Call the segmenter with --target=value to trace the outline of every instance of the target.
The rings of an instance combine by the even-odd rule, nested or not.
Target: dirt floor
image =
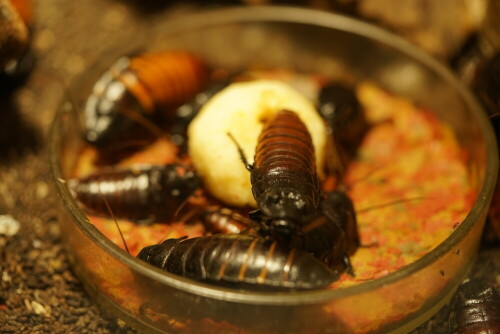
[[[157,8],[137,8],[133,1],[104,0],[91,1],[44,0],[35,3],[35,17],[32,27],[34,33],[32,46],[36,61],[35,67],[25,84],[0,99],[0,221],[11,227],[7,232],[0,233],[0,333],[137,333],[134,329],[102,310],[89,298],[72,272],[61,241],[61,234],[56,213],[58,204],[50,182],[46,148],[48,130],[55,113],[68,85],[98,59],[110,46],[108,41],[115,39],[117,34],[124,32],[137,38],[146,33],[148,25],[162,14],[162,19],[167,19],[171,15],[184,15],[191,8],[167,8],[168,12],[163,12]],[[491,284],[500,281],[500,247],[487,239],[482,247],[478,263],[472,274],[483,277]],[[445,307],[439,314],[412,333],[447,333],[449,308]]]

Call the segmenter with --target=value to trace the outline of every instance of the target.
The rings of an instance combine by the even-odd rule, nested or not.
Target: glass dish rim
[[[64,181],[59,159],[59,152],[61,141],[60,128],[63,116],[66,110],[64,100],[57,112],[49,132],[49,166],[55,188],[65,210],[82,232],[106,252],[133,270],[165,285],[196,295],[233,302],[242,302],[250,304],[275,305],[295,305],[326,302],[335,299],[354,295],[379,288],[404,278],[424,268],[445,254],[465,237],[486,209],[490,201],[496,182],[498,166],[498,155],[495,137],[489,120],[471,92],[443,65],[429,55],[412,44],[397,36],[376,26],[338,14],[304,8],[281,6],[258,6],[254,7],[238,7],[201,10],[186,17],[171,19],[166,30],[169,34],[209,26],[254,22],[308,24],[355,34],[387,45],[411,57],[437,74],[463,97],[465,103],[475,116],[485,138],[486,152],[486,168],[484,181],[471,210],[457,229],[437,247],[416,261],[391,274],[350,287],[335,289],[326,289],[299,291],[273,292],[259,292],[220,287],[182,277],[165,272],[128,254],[108,239],[89,222],[70,193]]]

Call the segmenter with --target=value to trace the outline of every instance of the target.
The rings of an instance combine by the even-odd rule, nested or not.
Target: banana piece
[[[232,135],[242,149],[249,163],[253,163],[254,156],[258,138],[265,122],[275,113],[283,109],[294,111],[304,123],[311,134],[315,152],[318,175],[323,176],[323,165],[327,134],[324,123],[312,102],[293,89],[282,82],[270,80],[258,80],[247,82],[233,83],[210,99],[191,123],[188,129],[188,150],[195,168],[204,181],[205,187],[214,196],[229,205],[257,207],[251,191],[250,174],[240,158],[237,147],[228,134]]]

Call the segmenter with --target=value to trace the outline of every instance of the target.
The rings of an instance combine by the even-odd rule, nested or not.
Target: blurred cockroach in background
[[[24,82],[30,73],[35,63],[35,58],[31,50],[33,14],[32,3],[30,0],[0,0],[0,44],[2,47],[0,49],[0,87],[3,93],[9,92]]]
[[[478,64],[471,85],[472,89],[477,95],[484,106],[488,114],[496,135],[497,143],[500,146],[500,52],[498,52],[490,58],[485,59]],[[486,231],[492,231],[496,235],[496,239],[500,241],[500,180],[497,180],[497,183],[489,211],[489,222],[492,228],[486,227]]]
[[[460,286],[451,301],[451,310],[449,320],[449,333],[454,334],[496,334],[500,333],[500,296],[493,286],[487,284],[484,280],[476,279],[467,279]]]
[[[488,114],[492,116],[500,114],[500,52],[494,55],[490,58],[483,60],[478,66],[471,84],[473,90],[478,96],[485,107]],[[498,139],[500,119],[497,115],[496,117],[491,117]]]
[[[172,120],[168,131],[174,144],[180,147],[181,151],[185,152],[187,148],[187,130],[190,123],[199,112],[206,102],[217,93],[229,85],[230,81],[228,80],[217,80],[207,86],[207,88],[199,92],[190,100],[183,104],[175,110],[175,114]]]
[[[493,334],[500,333],[500,297],[497,291],[491,286],[484,286],[483,284],[472,282],[467,282],[462,286],[456,295],[453,303],[454,309],[450,323],[455,325],[452,329],[451,333],[478,333]]]
[[[361,105],[353,89],[345,85],[337,83],[328,83],[320,89],[318,100],[318,111],[326,123],[329,137],[328,144],[326,162],[327,173],[335,173],[340,179],[345,172],[347,164],[354,158],[364,136],[369,128],[369,124],[366,118]]]
[[[100,146],[111,143],[119,139],[137,123],[144,124],[145,120],[155,115],[169,119],[173,119],[177,108],[202,90],[209,78],[209,69],[202,60],[193,54],[181,51],[165,51],[146,53],[131,57],[121,57],[106,71],[100,77],[94,85],[93,89],[85,104],[84,115],[85,139],[91,143]]]
[[[29,41],[29,35],[28,28],[12,2],[8,0],[0,0],[0,13],[1,17],[0,22],[0,45],[2,46],[0,50],[0,68],[3,69],[9,66],[9,62],[10,62],[20,57],[27,46]]]
[[[7,163],[30,152],[36,151],[41,147],[43,140],[38,128],[33,124],[34,120],[24,115],[20,110],[22,98],[16,92],[21,86],[25,84],[31,73],[35,63],[35,57],[32,51],[33,21],[32,4],[31,0],[0,0],[0,164]]]
[[[231,209],[218,206],[207,206],[200,215],[200,219],[205,228],[208,232],[216,234],[221,233],[231,233],[236,234],[252,228],[253,222],[237,212]]]

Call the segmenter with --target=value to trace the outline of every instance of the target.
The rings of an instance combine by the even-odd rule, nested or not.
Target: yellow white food
[[[251,190],[250,173],[240,158],[236,144],[231,139],[228,134],[232,135],[242,149],[249,163],[253,163],[254,154],[259,135],[265,122],[275,113],[283,109],[294,111],[305,124],[311,135],[315,151],[318,173],[321,177],[326,141],[326,128],[313,103],[296,91],[282,82],[270,80],[258,80],[248,82],[234,83],[215,95],[205,104],[196,117],[191,123],[188,130],[188,147],[194,166],[204,182],[205,186],[212,195],[229,205],[242,206],[256,206]]]

